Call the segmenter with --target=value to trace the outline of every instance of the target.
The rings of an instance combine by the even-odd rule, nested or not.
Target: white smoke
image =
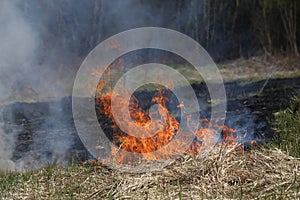
[[[15,170],[15,163],[11,160],[13,149],[10,145],[12,145],[14,141],[14,136],[12,135],[7,135],[2,129],[3,124],[1,122],[0,125],[0,170]]]
[[[34,60],[34,56],[37,44],[37,37],[31,27],[24,19],[20,14],[14,1],[5,0],[0,2],[0,45],[0,100],[9,95],[9,90],[17,79],[22,79],[22,77],[27,75],[31,73],[30,67]]]
[[[35,35],[31,27],[20,14],[15,1],[3,0],[0,3],[0,72],[0,103],[10,95],[11,95],[11,89],[17,80],[24,77],[27,74],[31,73],[30,66],[32,64],[37,43]],[[11,159],[13,154],[15,135],[12,133],[6,133],[3,129],[3,120],[1,118],[0,129],[0,170],[15,170],[15,165]],[[2,111],[0,111],[0,117],[2,118]]]
[[[51,58],[45,57],[46,61],[42,64],[38,64],[39,56],[42,49],[40,31],[25,13],[22,8],[26,3],[20,1],[6,0],[0,1],[0,89],[0,170],[23,170],[22,167],[26,168],[26,159],[30,158],[31,152],[26,156],[14,162],[12,161],[14,153],[17,135],[23,132],[14,130],[10,131],[4,131],[4,121],[1,107],[14,102],[29,102],[39,100],[39,96],[46,94],[55,96],[55,92],[64,93],[60,83],[59,92],[57,88],[50,85],[55,85],[58,81],[55,68],[49,64],[51,60],[56,60],[52,56]],[[53,139],[53,144],[49,147],[42,145],[40,146],[34,143],[32,149],[42,152],[47,149],[54,154],[65,154],[67,150],[72,142],[69,137],[62,137],[58,134],[49,131],[48,133]],[[54,126],[60,123],[58,117],[60,112],[50,112],[52,119],[56,119]],[[14,122],[14,119],[9,119],[8,121]],[[43,127],[47,127],[46,123]]]

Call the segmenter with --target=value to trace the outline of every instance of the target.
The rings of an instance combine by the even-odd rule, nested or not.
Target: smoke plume
[[[33,17],[36,13],[31,13],[31,16],[26,15],[24,7],[27,3],[16,1],[5,0],[0,2],[0,85],[0,170],[22,170],[26,162],[26,156],[17,160],[12,161],[18,134],[22,134],[22,124],[19,125],[20,130],[5,131],[5,125],[10,126],[10,124],[5,124],[3,109],[6,105],[14,105],[15,102],[32,102],[41,101],[46,97],[56,97],[65,95],[65,86],[58,81],[60,77],[56,74],[57,68],[51,60],[55,60],[51,54],[47,57],[43,52],[42,34],[44,34],[43,30],[47,30],[37,21],[32,21]],[[64,154],[73,141],[68,137],[62,137],[48,130],[47,134],[52,136],[53,140],[51,147],[44,145],[37,145],[35,140],[30,148],[42,152],[50,151],[54,156],[44,161],[50,163],[55,155]],[[59,120],[60,112],[49,112],[49,118]],[[11,119],[5,120],[13,123],[16,122],[12,114]],[[27,116],[24,116],[24,120],[30,123],[30,119],[26,119]],[[64,144],[63,148],[57,144]],[[37,136],[32,139],[34,140],[39,137],[41,136]],[[61,124],[55,122],[51,124]],[[60,143],[54,142],[59,140]],[[46,123],[43,127],[47,127]]]

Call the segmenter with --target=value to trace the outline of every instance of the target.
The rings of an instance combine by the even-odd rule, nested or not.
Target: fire
[[[122,51],[123,50],[120,43],[116,40],[112,40],[106,47],[106,48],[115,49],[119,51]]]
[[[99,115],[103,115],[111,120],[113,132],[113,145],[111,145],[111,151],[110,156],[103,162],[109,162],[113,161],[119,164],[131,164],[154,160],[159,160],[171,158],[178,155],[178,152],[185,152],[194,155],[198,155],[206,148],[215,144],[216,131],[222,131],[222,141],[219,145],[232,145],[237,142],[237,138],[234,134],[236,130],[227,127],[223,125],[221,126],[213,124],[206,119],[199,120],[200,127],[196,127],[191,121],[191,117],[187,115],[186,121],[189,131],[185,132],[180,129],[180,122],[175,119],[170,113],[167,107],[168,99],[164,89],[158,89],[156,93],[152,98],[152,104],[156,104],[156,111],[143,110],[140,106],[138,99],[132,95],[130,100],[126,99],[120,94],[113,93],[111,89],[106,89],[111,87],[109,81],[100,80],[96,89],[96,95],[95,99],[97,107],[97,111]],[[183,145],[184,141],[177,140],[173,141],[174,137],[178,134],[194,138],[191,144],[188,148],[183,149]],[[118,110],[118,120],[114,119],[112,108],[112,99],[115,99],[117,103],[113,109]],[[180,109],[184,107],[184,102],[180,102],[176,107]],[[97,70],[90,72],[97,77],[99,72]],[[110,75],[111,71],[110,67],[105,73]],[[122,61],[118,60],[117,66],[122,65]],[[123,70],[123,66],[115,68],[118,70]],[[130,119],[126,115],[129,110]],[[143,130],[138,132],[138,137],[135,137],[138,130]],[[126,87],[123,91],[126,92]]]
[[[257,141],[255,140],[251,140],[250,143],[251,146],[253,146],[257,145]]]
[[[217,129],[222,131],[223,140],[222,145],[233,145],[238,139],[232,134],[236,131],[225,126],[211,127],[211,123],[206,119],[200,120],[200,128],[193,132],[194,136],[194,140],[188,149],[180,149],[182,145],[177,143],[168,145],[179,132],[182,134],[190,135],[190,133],[186,133],[180,130],[180,124],[169,112],[167,108],[167,103],[168,99],[162,90],[160,90],[152,97],[152,102],[158,105],[157,111],[152,113],[145,111],[140,107],[137,99],[133,95],[129,103],[129,108],[127,107],[128,103],[121,95],[109,93],[101,96],[96,96],[96,102],[100,107],[97,113],[107,116],[112,122],[114,145],[111,146],[111,157],[107,160],[113,160],[119,164],[140,162],[152,160],[160,160],[166,158],[172,158],[177,155],[178,152],[186,152],[193,155],[201,153],[203,145],[210,146],[214,144],[213,138]],[[119,119],[124,119],[119,122],[122,127],[126,127],[127,132],[126,133],[121,130],[113,117],[111,104],[112,98],[116,98],[118,102],[116,110],[118,110],[121,116],[128,108],[132,121],[125,121],[126,117],[120,116]],[[135,137],[136,126],[144,128],[141,136]],[[153,115],[159,116],[159,120],[152,120]],[[191,126],[190,117],[187,117],[187,124]],[[99,87],[103,88],[102,81],[99,85]],[[193,131],[192,126],[189,131]],[[183,102],[179,104],[183,106]]]
[[[135,127],[129,122],[123,120],[121,126],[127,126],[128,133],[122,132],[118,127],[112,115],[111,106],[111,102],[112,94],[103,96],[95,100],[102,105],[99,110],[99,114],[103,114],[110,118],[113,122],[114,136],[118,144],[119,148],[112,146],[112,156],[119,159],[117,161],[120,163],[128,162],[128,159],[133,159],[132,162],[138,158],[129,158],[126,156],[127,152],[131,152],[136,154],[141,160],[140,155],[146,154],[144,159],[150,160],[154,160],[159,159],[165,157],[171,157],[176,154],[174,152],[175,146],[173,150],[169,148],[161,155],[152,152],[159,150],[171,141],[179,129],[179,123],[168,111],[166,105],[166,97],[162,96],[159,92],[152,100],[153,102],[158,104],[158,113],[153,113],[160,116],[160,120],[152,122],[148,112],[142,110],[139,105],[135,97],[130,103],[129,109],[130,115],[136,125],[144,128],[145,132],[138,138],[131,135],[134,135]],[[120,113],[125,113],[126,107],[123,105],[126,105],[125,99],[120,96],[116,96],[120,106],[116,109],[120,110]]]
[[[236,132],[236,130],[234,129],[228,128],[228,127],[223,125],[222,128],[222,135],[223,145],[233,145],[237,143],[237,137],[234,135],[232,134]]]

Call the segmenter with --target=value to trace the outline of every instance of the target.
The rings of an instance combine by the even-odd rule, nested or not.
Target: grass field
[[[59,168],[52,166],[36,171],[21,173],[2,173],[0,177],[0,191],[3,199],[204,199],[295,199],[300,198],[300,160],[290,156],[277,149],[257,149],[249,151],[232,151],[233,147],[224,147],[218,146],[205,157],[201,159],[189,156],[188,155],[177,160],[173,163],[160,171],[142,174],[136,174],[124,173],[114,170],[112,170],[100,165],[89,165],[80,167],[76,165],[64,168]]]

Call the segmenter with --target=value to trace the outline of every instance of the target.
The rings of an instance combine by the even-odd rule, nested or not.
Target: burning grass
[[[232,152],[232,147],[217,146],[205,157],[200,159],[187,155],[175,161],[167,167],[160,171],[140,174],[131,174],[109,169],[100,165],[88,165],[80,167],[76,165],[65,168],[56,168],[52,166],[38,171],[21,173],[7,173],[0,176],[0,191],[3,198],[12,199],[83,199],[87,198],[94,199],[198,199],[207,198],[212,199],[221,198],[225,199],[232,198],[243,198],[252,199],[257,197],[268,199],[286,198],[293,199],[300,198],[300,160],[285,154],[281,150],[259,149],[248,151],[238,151]]]
[[[100,114],[104,115],[112,121],[113,135],[113,145],[111,145],[111,151],[109,156],[105,158],[104,163],[121,165],[122,164],[134,166],[147,163],[150,161],[159,161],[167,159],[172,159],[185,152],[194,155],[200,155],[210,149],[217,142],[218,132],[222,132],[222,142],[218,145],[231,145],[237,142],[237,137],[233,134],[237,131],[224,125],[220,125],[216,122],[212,123],[205,119],[199,120],[199,126],[191,123],[191,115],[186,116],[187,126],[190,130],[184,131],[180,128],[180,123],[169,112],[167,106],[168,98],[163,90],[159,90],[152,98],[152,102],[157,103],[158,107],[157,111],[149,113],[149,110],[145,111],[141,108],[136,98],[128,104],[126,98],[116,94],[107,94],[101,97],[97,97],[96,100],[99,106],[97,110]],[[112,110],[113,104],[119,115],[115,120]],[[127,132],[122,131],[119,126],[123,127]],[[125,114],[129,106],[129,115]],[[190,139],[191,145],[186,145]],[[112,103],[114,98],[117,103]],[[134,137],[137,132],[139,137]],[[179,135],[176,139],[173,138]],[[159,117],[152,117],[156,115]],[[179,106],[185,106],[183,104]]]

